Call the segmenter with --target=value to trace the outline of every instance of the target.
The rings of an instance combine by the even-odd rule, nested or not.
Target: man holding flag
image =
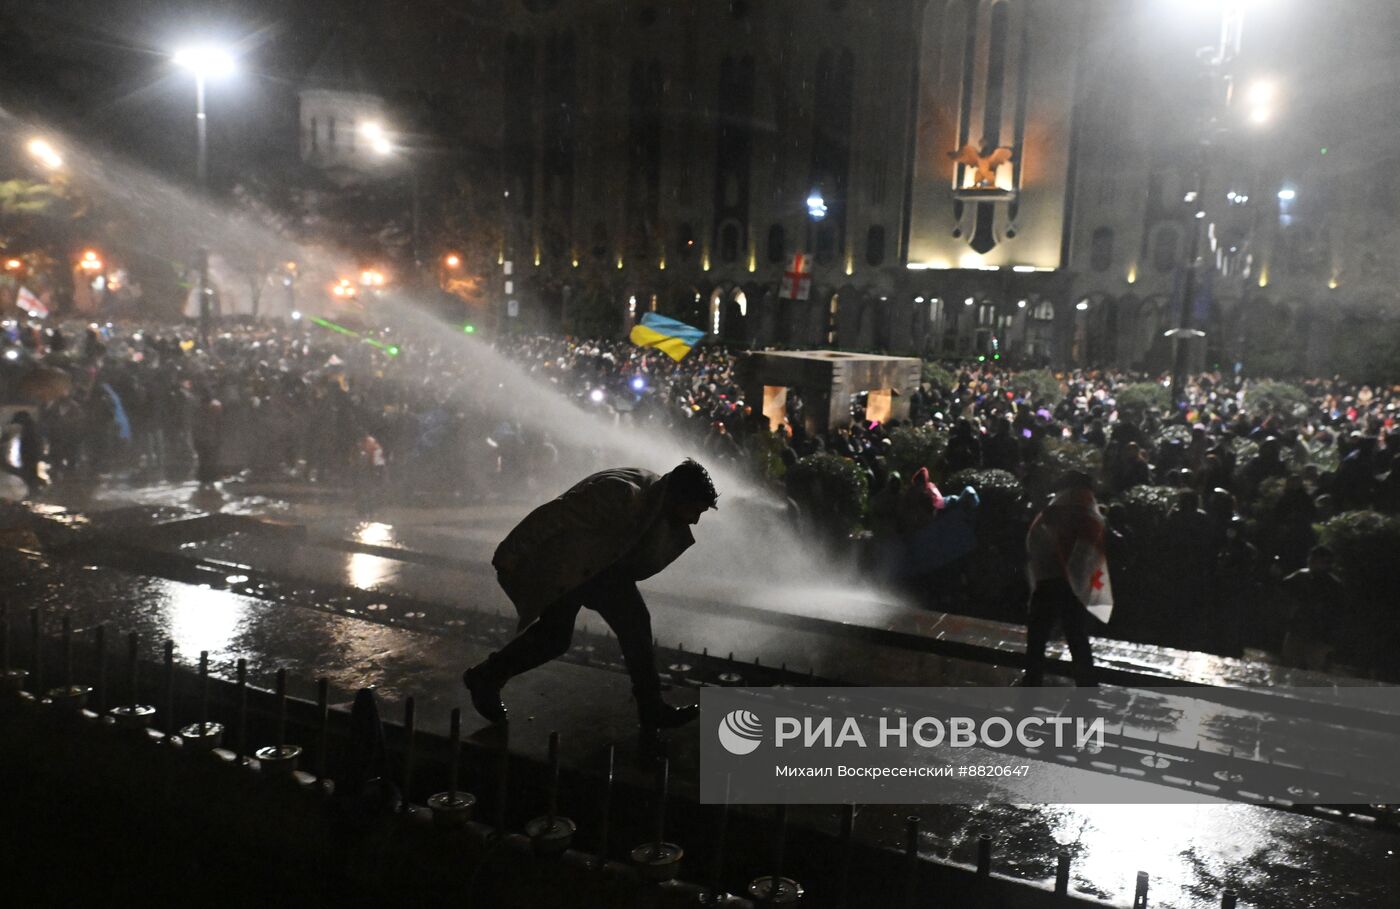
[[[1113,604],[1105,550],[1106,521],[1094,496],[1091,477],[1074,471],[1062,479],[1049,505],[1034,519],[1027,537],[1028,573],[1032,591],[1027,622],[1027,647],[1024,686],[1039,686],[1042,682],[1045,651],[1050,632],[1058,622],[1063,629],[1073,660],[1076,685],[1095,686],[1087,617],[1091,615],[1106,624],[1111,616]]]

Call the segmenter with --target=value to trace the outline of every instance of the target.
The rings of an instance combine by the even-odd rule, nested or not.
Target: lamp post
[[[195,77],[197,154],[196,169],[197,182],[201,190],[207,189],[208,179],[207,134],[207,117],[205,105],[206,84],[208,79],[231,75],[236,67],[234,57],[227,49],[210,44],[184,46],[175,52],[172,59],[176,65],[191,72]]]
[[[176,65],[193,73],[195,79],[197,152],[196,157],[196,180],[201,192],[208,192],[207,116],[205,106],[206,80],[228,75],[235,70],[235,60],[229,51],[215,45],[201,44],[186,46],[176,51],[172,59]],[[211,294],[208,282],[208,251],[201,247],[195,253],[198,276],[198,331],[202,348],[208,346],[211,315]]]
[[[415,268],[415,275],[422,270],[423,263],[421,253],[421,199],[419,173],[414,161],[409,156],[409,150],[401,144],[396,144],[381,123],[371,121],[361,125],[360,132],[369,141],[372,151],[381,158],[387,158],[397,152],[404,157],[410,185],[411,221],[411,253]]]
[[[46,138],[33,138],[26,145],[27,152],[35,161],[48,171],[58,171],[63,167],[64,161],[62,157],[52,144]]]
[[[1218,43],[1199,50],[1197,56],[1205,67],[1211,90],[1195,150],[1193,187],[1184,200],[1194,206],[1178,322],[1176,328],[1165,333],[1174,343],[1173,369],[1171,373],[1170,400],[1174,409],[1183,403],[1185,381],[1190,362],[1190,342],[1205,337],[1205,333],[1194,327],[1195,307],[1201,263],[1201,237],[1206,228],[1206,206],[1209,190],[1209,165],[1213,143],[1224,130],[1221,114],[1228,109],[1233,99],[1233,76],[1230,69],[1240,51],[1244,16],[1244,0],[1226,0],[1221,10],[1221,25]],[[1250,89],[1248,100],[1253,109],[1250,119],[1259,124],[1270,119],[1273,91],[1270,87]]]

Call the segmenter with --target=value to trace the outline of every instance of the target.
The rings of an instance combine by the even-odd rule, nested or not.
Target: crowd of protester
[[[1217,372],[1191,377],[1184,406],[1169,407],[1161,379],[1112,370],[1020,371],[995,363],[934,365],[919,388],[897,390],[909,405],[906,419],[866,421],[864,400],[853,400],[851,425],[809,432],[804,399],[816,390],[790,389],[778,426],[743,396],[737,355],[703,344],[681,360],[624,342],[517,335],[494,346],[528,374],[616,423],[658,424],[686,436],[698,459],[749,471],[790,496],[796,513],[821,513],[828,486],[798,480],[813,460],[845,463],[859,479],[859,537],[907,538],[949,514],[975,526],[976,551],[901,579],[933,603],[1012,619],[1025,529],[1055,473],[1071,468],[1089,471],[1109,512],[1109,547],[1119,601],[1112,634],[1230,654],[1256,647],[1312,669],[1344,664],[1364,673],[1378,673],[1399,624],[1347,572],[1338,580],[1318,529],[1345,512],[1400,513],[1400,386],[1377,387],[1318,377],[1285,387]],[[457,338],[346,333],[302,322],[222,327],[205,347],[190,326],[6,325],[0,372],[11,400],[36,402],[7,416],[5,464],[37,496],[48,486],[238,477],[344,486],[370,507],[383,497],[488,499],[512,479],[530,482],[553,471],[568,476],[569,448],[590,443],[519,413],[530,406],[513,377]],[[838,522],[843,540],[856,522]],[[910,447],[928,458],[910,464]]]

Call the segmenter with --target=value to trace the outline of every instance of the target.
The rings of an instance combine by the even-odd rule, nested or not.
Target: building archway
[[[1148,371],[1161,371],[1169,365],[1169,346],[1163,334],[1166,329],[1165,299],[1159,296],[1150,296],[1142,301],[1135,314],[1132,347],[1128,352],[1130,364]]]
[[[720,310],[720,323],[716,333],[727,344],[743,344],[747,342],[748,306],[748,298],[746,293],[741,287],[735,287],[726,297]]]
[[[716,339],[721,333],[723,318],[723,307],[726,297],[724,288],[716,286],[710,294],[706,322],[704,328],[708,336]]]

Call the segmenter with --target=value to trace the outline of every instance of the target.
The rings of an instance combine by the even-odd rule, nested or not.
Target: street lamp
[[[211,44],[197,44],[178,49],[171,58],[176,65],[193,73],[195,78],[197,148],[196,173],[198,186],[203,192],[208,188],[207,117],[205,107],[205,86],[208,79],[228,76],[236,70],[236,63],[233,56],[227,49]],[[196,262],[198,270],[199,334],[203,346],[208,347],[211,299],[208,283],[208,251],[202,248],[196,251]]]
[[[407,166],[410,181],[411,203],[411,236],[413,261],[415,266],[421,268],[423,263],[420,254],[420,233],[421,211],[419,177],[417,169],[410,160]],[[381,122],[368,121],[360,125],[360,134],[369,142],[371,150],[381,158],[386,158],[398,151],[407,157],[408,150],[400,145],[396,145]]]
[[[360,130],[361,134],[370,144],[371,149],[378,155],[386,157],[393,152],[394,148],[381,123],[371,121],[361,125]]]
[[[62,157],[48,140],[41,138],[34,138],[29,141],[26,146],[28,153],[41,165],[52,172],[61,168],[64,162]]]
[[[1277,86],[1271,80],[1261,79],[1251,83],[1244,94],[1245,100],[1248,106],[1248,120],[1257,127],[1266,124],[1272,120],[1277,93]]]
[[[207,117],[205,109],[205,86],[207,80],[231,75],[236,69],[235,59],[227,49],[212,44],[189,45],[177,50],[172,59],[176,65],[193,73],[195,77],[196,95],[197,159],[197,181],[202,190],[207,188]]]
[[[1189,341],[1203,339],[1205,334],[1194,326],[1198,289],[1198,271],[1206,267],[1201,252],[1202,234],[1206,227],[1206,205],[1212,147],[1229,129],[1231,108],[1234,102],[1232,69],[1240,54],[1246,9],[1251,5],[1251,0],[1218,0],[1209,4],[1221,16],[1218,44],[1199,50],[1197,57],[1205,67],[1214,91],[1209,101],[1198,138],[1194,170],[1195,187],[1187,201],[1194,205],[1194,221],[1191,230],[1177,327],[1168,334],[1175,346],[1171,379],[1170,398],[1174,408],[1182,404],[1186,373],[1190,363]],[[1251,83],[1243,93],[1248,121],[1258,127],[1272,120],[1277,87],[1271,80],[1260,79]]]

